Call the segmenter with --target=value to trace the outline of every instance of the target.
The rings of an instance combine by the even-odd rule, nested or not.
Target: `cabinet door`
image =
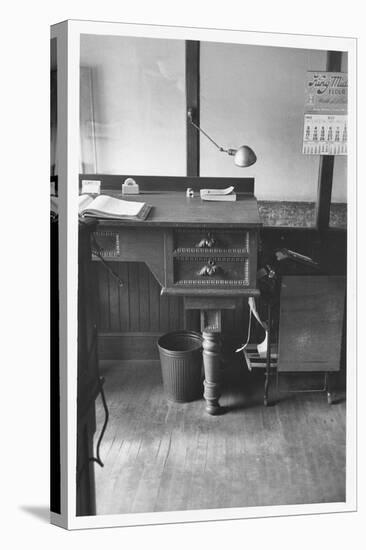
[[[287,372],[319,372],[338,371],[340,367],[340,359],[342,339],[345,299],[345,276],[289,276],[282,278],[279,335],[279,348],[278,371]]]

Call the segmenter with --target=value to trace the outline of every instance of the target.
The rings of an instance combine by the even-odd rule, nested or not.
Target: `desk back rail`
[[[140,192],[161,191],[185,191],[188,187],[193,189],[195,192],[205,188],[218,189],[234,186],[237,193],[245,193],[249,195],[254,195],[254,178],[227,178],[217,177],[155,176],[133,175],[89,174],[79,174],[79,181],[80,189],[82,180],[96,180],[101,182],[101,189],[103,193],[107,190],[121,191],[122,184],[128,177],[132,177],[140,187]]]

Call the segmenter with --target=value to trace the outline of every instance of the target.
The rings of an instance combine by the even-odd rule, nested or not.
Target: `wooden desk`
[[[187,198],[184,191],[175,191],[166,189],[123,198],[145,202],[153,206],[149,216],[145,221],[128,221],[100,220],[94,235],[96,245],[104,260],[114,262],[145,262],[161,287],[161,294],[183,295],[185,309],[198,309],[201,313],[201,329],[203,336],[203,359],[205,375],[204,390],[206,409],[209,414],[221,413],[219,402],[220,392],[220,339],[222,310],[235,308],[238,299],[259,294],[256,285],[258,231],[260,226],[257,202],[252,192],[238,193],[237,202],[216,202],[202,201],[199,197]],[[105,190],[108,194],[118,194]]]

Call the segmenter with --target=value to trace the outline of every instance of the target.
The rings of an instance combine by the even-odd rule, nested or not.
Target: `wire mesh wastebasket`
[[[168,400],[182,403],[192,401],[198,399],[202,396],[203,392],[202,359],[202,338],[200,334],[192,331],[175,331],[162,336],[158,341],[164,391]]]

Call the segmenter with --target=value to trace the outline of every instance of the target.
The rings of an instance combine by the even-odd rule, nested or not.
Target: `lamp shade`
[[[249,147],[245,145],[238,147],[234,156],[234,162],[237,166],[242,167],[248,167],[252,165],[256,162],[257,158],[253,150]]]

